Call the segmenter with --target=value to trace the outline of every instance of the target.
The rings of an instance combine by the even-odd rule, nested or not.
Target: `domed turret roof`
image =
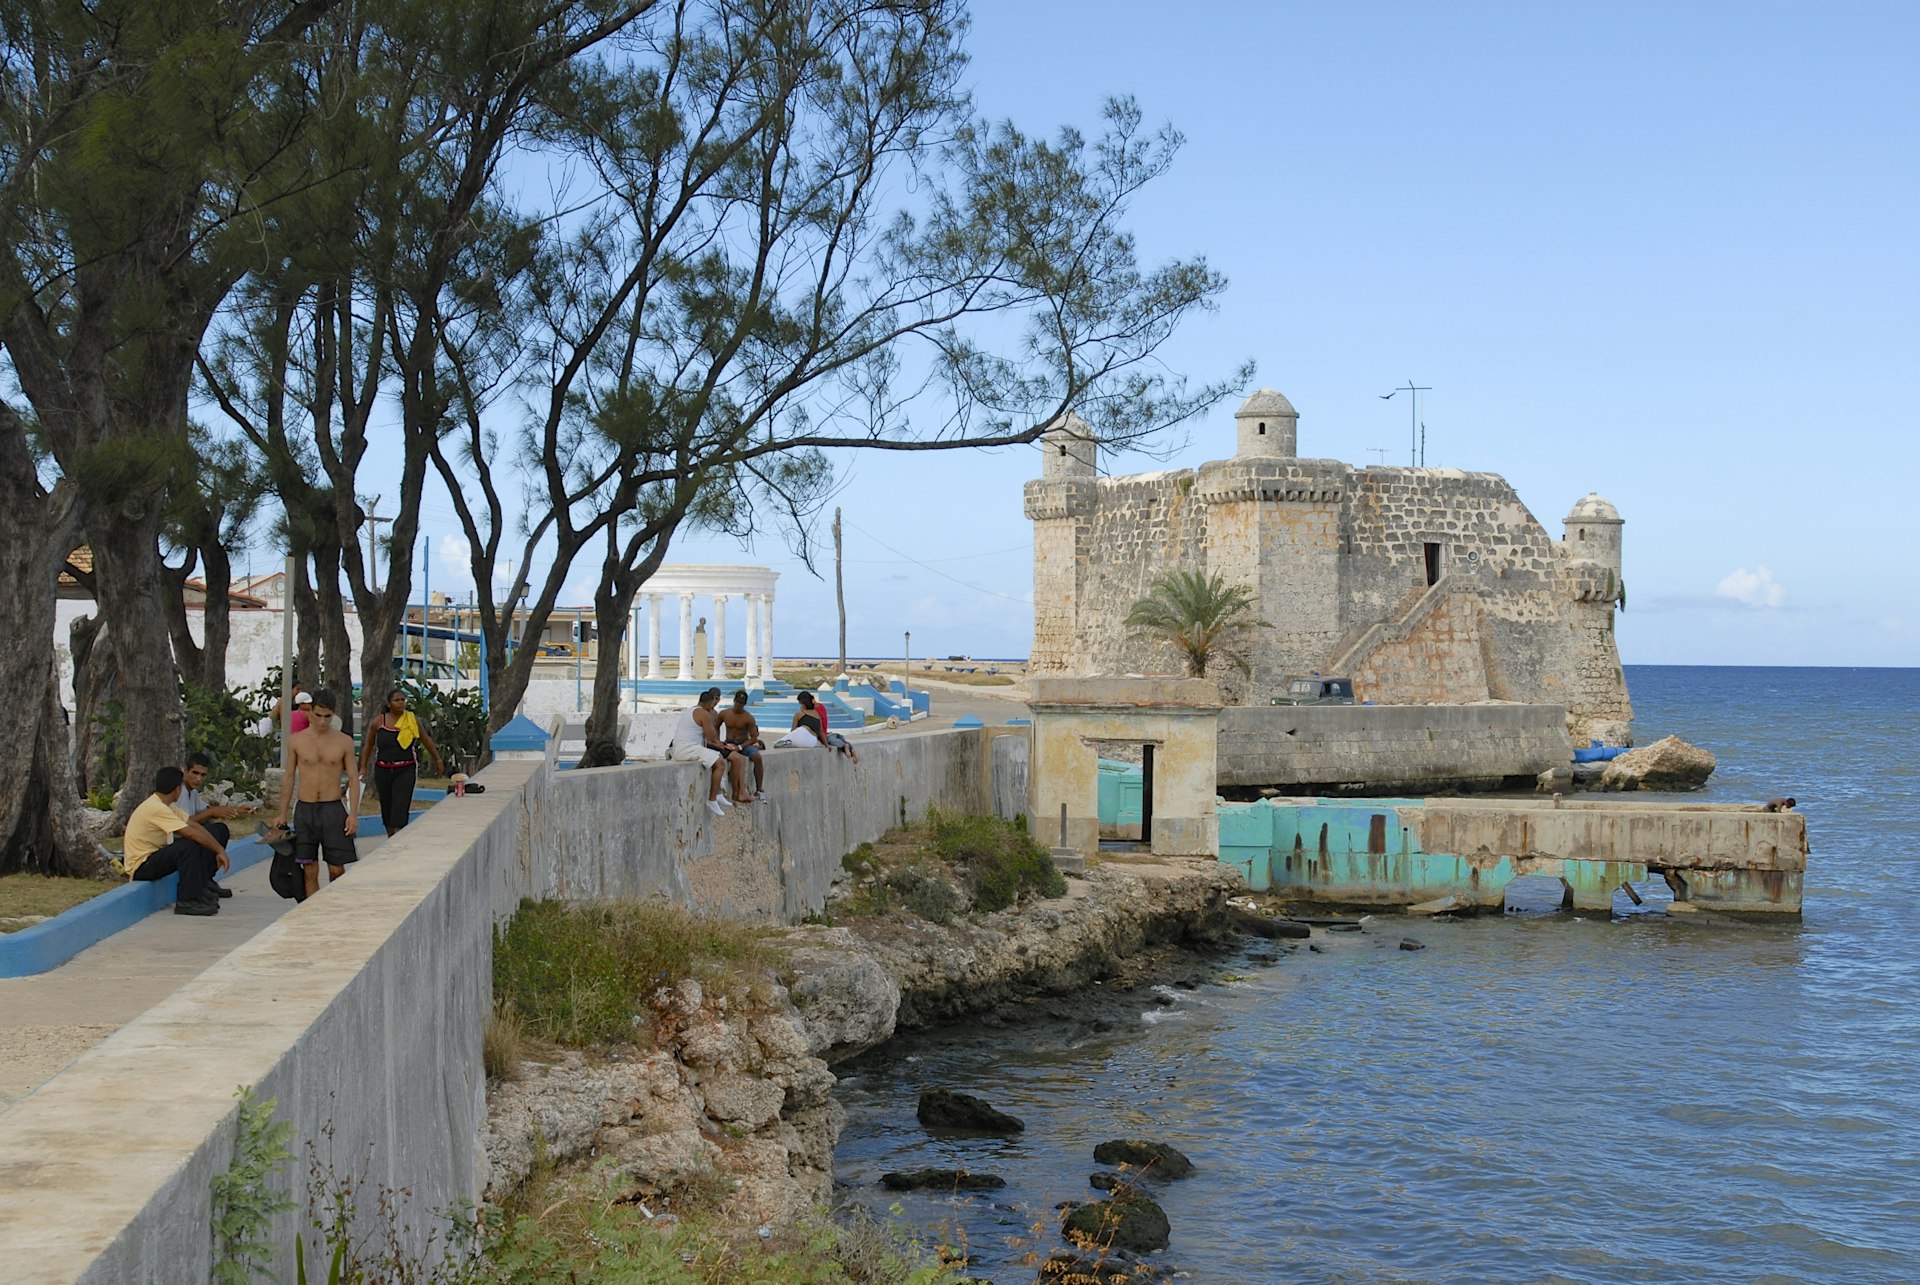
[[[1043,437],[1050,439],[1065,437],[1070,439],[1093,440],[1094,434],[1090,426],[1074,412],[1070,410],[1043,428]]]
[[[1276,390],[1269,388],[1261,388],[1248,397],[1236,413],[1236,418],[1256,416],[1282,417],[1287,416],[1298,418],[1298,413],[1285,396]]]
[[[1596,492],[1591,492],[1575,504],[1568,515],[1567,521],[1622,521],[1618,509]]]

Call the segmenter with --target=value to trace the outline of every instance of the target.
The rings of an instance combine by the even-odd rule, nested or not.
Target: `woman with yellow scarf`
[[[370,775],[380,802],[382,820],[387,835],[395,834],[408,824],[419,764],[417,745],[424,745],[434,760],[436,774],[445,774],[441,754],[415,714],[407,709],[405,693],[395,688],[388,693],[385,708],[370,727],[363,746],[360,768],[363,779]]]

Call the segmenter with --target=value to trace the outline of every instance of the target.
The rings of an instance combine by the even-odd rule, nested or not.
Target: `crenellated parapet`
[[[1032,521],[1040,521],[1088,516],[1094,513],[1098,505],[1098,481],[1092,478],[1076,479],[1062,480],[1033,480],[1025,483],[1024,494],[1025,515]]]
[[[1339,503],[1344,498],[1351,469],[1339,461],[1243,457],[1202,465],[1195,480],[1195,496],[1204,503],[1273,502]]]

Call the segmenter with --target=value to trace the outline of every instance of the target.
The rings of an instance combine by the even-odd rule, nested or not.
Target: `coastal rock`
[[[917,1107],[917,1118],[925,1127],[958,1130],[999,1135],[1023,1132],[1025,1127],[1022,1120],[999,1111],[980,1098],[943,1088],[935,1088],[920,1093]]]
[[[1304,939],[1310,937],[1312,929],[1308,925],[1280,918],[1250,913],[1242,911],[1234,920],[1234,926],[1241,931],[1265,939]]]
[[[808,1053],[833,1061],[881,1043],[894,1032],[903,990],[891,971],[852,932],[844,928],[811,928],[791,935],[785,945],[792,981],[790,994],[801,1017]]]
[[[1170,1279],[1167,1273],[1159,1268],[1133,1260],[1129,1257],[1106,1254],[1077,1254],[1065,1251],[1057,1251],[1040,1265],[1038,1280],[1043,1285],[1138,1285]]]
[[[1136,1188],[1107,1200],[1091,1202],[1074,1208],[1065,1219],[1063,1229],[1068,1239],[1081,1249],[1117,1248],[1138,1252],[1149,1252],[1165,1248],[1170,1241],[1170,1225],[1163,1209],[1154,1201]]]
[[[1405,912],[1408,916],[1425,917],[1444,914],[1459,910],[1467,905],[1464,899],[1456,894],[1450,894],[1443,897],[1407,906]]]
[[[1111,1172],[1095,1172],[1089,1176],[1089,1183],[1094,1189],[1116,1194],[1128,1194],[1139,1190],[1126,1174]]]
[[[1420,951],[1426,948],[1424,944],[1416,939],[1408,937],[1400,940],[1399,949],[1403,951]]]
[[[1689,791],[1702,788],[1717,766],[1717,760],[1711,752],[1689,744],[1674,736],[1669,736],[1649,745],[1630,750],[1609,761],[1600,779],[1601,788],[1607,790]]]
[[[1195,1172],[1191,1160],[1177,1149],[1165,1143],[1139,1139],[1118,1139],[1105,1142],[1096,1147],[1093,1154],[1096,1162],[1109,1165],[1128,1165],[1137,1176],[1144,1175],[1167,1179],[1183,1179]]]
[[[948,1191],[971,1190],[997,1190],[1007,1185],[1003,1177],[989,1173],[975,1173],[965,1170],[930,1168],[890,1172],[882,1175],[881,1184],[889,1190],[937,1190]]]

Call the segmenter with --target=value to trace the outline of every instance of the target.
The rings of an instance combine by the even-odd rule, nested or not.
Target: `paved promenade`
[[[277,896],[268,885],[269,861],[261,861],[225,881],[236,895],[223,901],[220,915],[201,919],[159,912],[84,951],[57,968],[32,977],[0,979],[0,1116],[86,1051],[169,996],[294,907],[295,902]],[[371,834],[360,837],[357,848],[363,857],[385,842],[385,835]]]

